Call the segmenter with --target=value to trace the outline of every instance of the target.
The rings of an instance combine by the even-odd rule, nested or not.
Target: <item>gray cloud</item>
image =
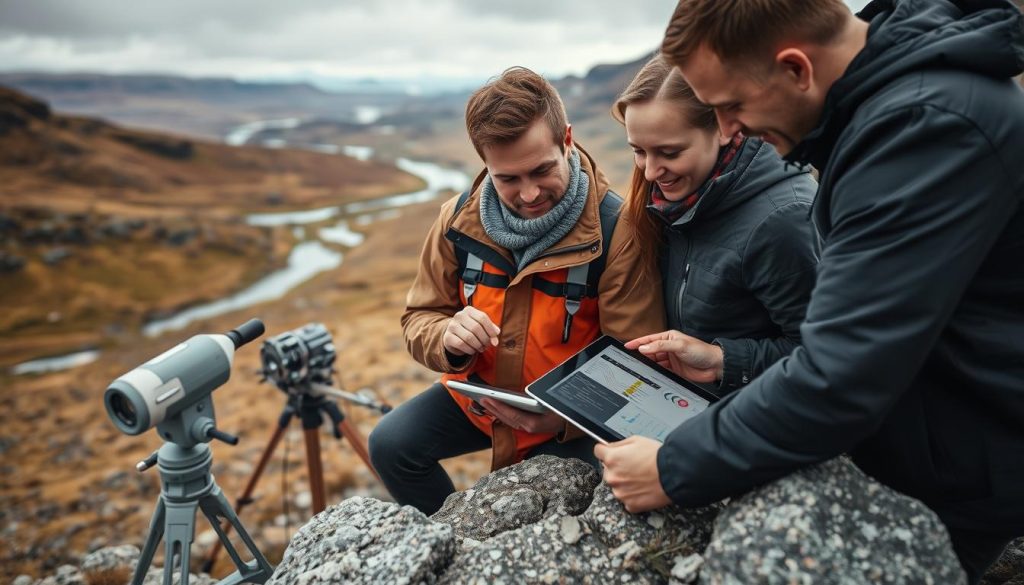
[[[156,1],[98,0],[0,0],[0,32],[69,38],[115,37],[171,33],[186,37],[198,26],[218,24],[229,30],[260,30],[271,29],[297,16],[329,10],[341,4],[335,0],[304,0],[295,3],[269,0],[175,0],[170,2]]]
[[[560,0],[519,0],[511,3],[488,0],[298,0],[291,2],[273,0],[0,0],[0,67],[20,69],[165,72],[192,75],[223,75],[247,78],[274,77],[430,77],[485,78],[512,64],[521,64],[552,75],[583,73],[595,63],[628,61],[657,46],[676,1],[672,0]],[[857,9],[867,0],[849,0]]]
[[[552,20],[566,22],[598,22],[607,23],[613,26],[630,26],[643,25],[657,28],[664,27],[674,8],[676,2],[659,0],[634,0],[627,2],[620,0],[591,0],[585,3],[579,2],[561,2],[549,0],[518,0],[514,2],[495,2],[491,0],[468,0],[460,3],[469,13],[479,15],[498,15],[525,22],[548,21]]]

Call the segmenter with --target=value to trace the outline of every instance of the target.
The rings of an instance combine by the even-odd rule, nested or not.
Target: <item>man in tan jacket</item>
[[[443,375],[442,380],[384,417],[370,437],[371,460],[385,484],[398,503],[413,505],[428,515],[436,511],[455,488],[438,460],[492,447],[493,470],[540,453],[585,459],[595,465],[592,443],[554,413],[534,414],[487,398],[478,403],[445,387],[449,380],[469,378],[517,392],[604,333],[623,340],[663,330],[664,316],[660,283],[644,279],[657,270],[643,270],[623,215],[619,217],[621,202],[591,157],[574,142],[562,102],[553,86],[533,71],[514,67],[475,92],[466,107],[467,131],[485,166],[468,192],[445,203],[424,244],[420,269],[408,295],[402,324],[409,351],[416,360]]]

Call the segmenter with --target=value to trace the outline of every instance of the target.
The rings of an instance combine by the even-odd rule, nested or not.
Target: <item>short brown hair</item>
[[[556,89],[543,77],[525,67],[513,67],[506,70],[498,77],[491,80],[471,95],[466,107],[466,127],[473,146],[483,160],[483,148],[490,145],[511,143],[520,138],[537,119],[543,118],[551,130],[555,142],[563,152],[567,128],[567,119],[563,103]]]
[[[613,118],[624,124],[626,110],[630,105],[650,102],[656,98],[672,102],[685,112],[686,118],[690,125],[707,132],[718,132],[717,118],[713,109],[699,101],[694,92],[679,72],[659,53],[646,63],[616,100],[611,111]],[[658,248],[661,242],[661,225],[647,209],[648,197],[652,184],[644,177],[644,171],[634,165],[627,200],[628,204],[625,213],[629,215],[634,240],[638,246],[641,266],[654,267]]]
[[[661,49],[670,63],[677,65],[685,63],[701,45],[705,45],[724,62],[756,63],[773,56],[778,45],[786,39],[826,45],[839,36],[851,16],[850,10],[842,0],[680,0],[667,28]]]

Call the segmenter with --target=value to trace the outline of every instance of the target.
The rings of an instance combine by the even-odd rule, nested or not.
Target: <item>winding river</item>
[[[250,214],[246,222],[255,226],[299,225],[323,222],[335,218],[340,220],[333,226],[320,228],[316,233],[316,238],[300,242],[290,253],[287,266],[266,276],[247,288],[229,297],[187,309],[170,317],[150,322],[143,329],[145,336],[154,337],[166,332],[183,328],[197,319],[205,319],[283,297],[286,293],[319,273],[336,268],[342,263],[343,254],[325,246],[324,242],[352,248],[363,243],[363,235],[351,229],[350,222],[363,227],[379,219],[393,217],[404,206],[432,200],[447,190],[461,191],[468,187],[469,179],[464,173],[444,168],[432,163],[399,159],[395,163],[402,170],[421,177],[427,184],[426,188],[418,191],[317,209],[289,212]],[[360,152],[372,157],[372,151],[367,152],[364,147],[358,147]]]
[[[352,229],[352,225],[364,227],[382,219],[390,219],[400,215],[402,207],[432,200],[447,190],[461,191],[468,187],[470,179],[463,173],[431,163],[400,158],[396,162],[396,166],[423,179],[428,186],[418,191],[317,209],[289,212],[250,214],[246,222],[255,226],[296,226],[295,233],[300,240],[290,253],[286,267],[268,274],[247,288],[228,297],[186,309],[176,314],[147,323],[142,330],[145,336],[155,337],[170,331],[178,330],[199,319],[206,319],[283,297],[289,291],[318,274],[338,267],[343,259],[343,253],[324,243],[351,249],[363,243],[363,234]],[[44,358],[16,365],[10,370],[14,374],[40,373],[66,369],[94,361],[100,355],[97,349],[58,357]],[[271,128],[293,128],[301,122],[296,117],[245,124],[229,132],[225,139],[228,144],[244,145],[260,130]],[[348,145],[309,144],[291,146],[331,154],[340,154],[367,161],[374,155],[371,147]],[[308,230],[300,226],[338,218],[333,226],[318,228],[313,238],[307,238]]]

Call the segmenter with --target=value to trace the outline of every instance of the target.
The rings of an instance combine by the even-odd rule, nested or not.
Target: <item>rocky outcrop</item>
[[[124,545],[97,550],[85,557],[80,568],[72,565],[63,565],[57,569],[55,574],[35,581],[28,576],[22,575],[15,579],[13,585],[113,585],[117,583],[128,583],[138,562],[140,554],[139,548],[131,545]],[[159,567],[150,567],[143,579],[142,585],[163,585],[163,569]],[[217,581],[206,574],[189,574],[189,585],[212,585]],[[180,576],[174,572],[171,585],[180,585]]]
[[[442,578],[442,583],[590,583],[664,583],[670,578],[673,564],[703,549],[707,545],[716,508],[685,510],[676,508],[639,515],[627,514],[605,483],[595,490],[591,505],[580,516],[552,514],[536,524],[522,526],[481,542],[456,558]]]
[[[945,530],[935,515],[918,502],[890,490],[864,475],[845,457],[800,471],[728,502],[698,509],[667,508],[646,514],[629,514],[584,462],[542,456],[490,474],[468,490],[452,495],[431,519],[411,507],[355,496],[317,515],[297,532],[267,585],[400,584],[700,583],[707,584],[956,584],[965,582]],[[98,551],[86,559],[81,570],[67,565],[43,581],[20,578],[16,585],[78,585],[89,571],[132,570],[139,550],[131,546]],[[1024,585],[1024,537],[1013,542],[983,580],[983,585]],[[157,585],[162,572],[156,567],[147,574],[146,585]],[[211,581],[204,575],[191,579],[194,585],[208,585]]]
[[[1015,540],[1008,545],[998,560],[990,567],[982,580],[980,585],[1024,585],[1024,537]]]
[[[166,158],[185,160],[194,157],[194,149],[192,141],[154,134],[125,131],[112,131],[110,134],[113,139],[144,151]]]
[[[454,533],[449,525],[432,522],[420,512],[412,508],[361,497],[354,497],[317,515],[294,536],[281,561],[267,585],[281,585],[295,583],[306,585],[335,584],[365,585],[416,583],[434,583],[453,557],[456,544]]]
[[[43,121],[49,120],[51,114],[49,106],[44,102],[33,98],[23,93],[4,87],[0,87],[0,137],[15,128],[27,128],[33,119]]]
[[[579,460],[542,456],[528,463],[499,470],[481,479],[471,489],[451,495],[439,511],[431,517],[434,521],[450,525],[459,536],[480,540],[554,516],[578,515],[587,509],[593,497],[595,487],[600,483],[600,478],[591,466]]]
[[[716,521],[715,535],[705,554],[705,576],[715,583],[822,583],[840,580],[844,583],[965,583],[965,578],[951,547],[948,534],[936,515],[918,501],[899,494],[868,478],[844,457],[802,471],[750,493],[730,503]]]
[[[318,515],[292,542],[272,581],[276,585],[323,583],[698,583],[961,583],[965,580],[950,546],[948,535],[934,514],[919,503],[874,482],[843,457],[794,474],[726,504],[697,509],[668,508],[647,514],[628,514],[605,484],[597,484],[596,474],[581,462],[539,457],[491,474],[465,492],[453,494],[431,520],[411,508],[369,500],[352,500]]]

